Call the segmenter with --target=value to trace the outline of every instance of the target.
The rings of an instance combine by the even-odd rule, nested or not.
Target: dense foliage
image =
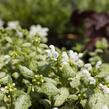
[[[5,20],[7,21],[14,20],[19,20],[22,26],[27,27],[28,27],[33,24],[40,24],[44,26],[46,26],[50,28],[50,34],[53,35],[62,33],[66,29],[65,25],[68,21],[72,10],[71,7],[70,1],[66,0],[63,0],[63,2],[60,0],[22,0],[0,0],[0,17]]]
[[[47,28],[43,28],[39,25],[35,26],[35,25],[30,28],[30,31],[23,29],[19,26],[18,22],[9,22],[7,27],[4,29],[1,25],[0,32],[0,88],[0,109],[52,109],[108,109],[109,105],[109,87],[108,89],[109,81],[109,65],[105,63],[103,65],[100,57],[95,59],[95,56],[92,55],[90,63],[85,63],[82,59],[83,55],[82,53],[78,53],[72,50],[67,51],[65,50],[61,50],[51,45],[48,47],[45,43],[44,44],[48,29]]]
[[[82,11],[86,10],[84,11],[88,10],[91,10],[99,12],[108,12],[109,10],[109,1],[107,0],[72,0],[73,2],[76,6],[76,8],[77,8]]]

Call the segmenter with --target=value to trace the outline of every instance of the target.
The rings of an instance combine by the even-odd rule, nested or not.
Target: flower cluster
[[[92,70],[92,65],[90,63],[86,63],[88,64],[85,64],[83,68],[82,67],[80,72],[84,75],[83,76],[89,81],[90,84],[94,84],[95,86],[96,82],[96,80],[93,76],[92,78],[90,71]]]
[[[17,21],[9,21],[7,24],[7,28],[9,29],[13,29],[17,30],[19,26],[19,22]]]
[[[83,55],[82,53],[78,53],[73,51],[74,50],[70,50],[69,52],[68,50],[68,53],[64,51],[63,53],[62,51],[62,61],[61,59],[62,63],[63,64],[67,64],[71,62],[72,63],[78,66],[79,67],[83,66],[84,63],[81,59]]]
[[[77,67],[81,67],[83,65],[83,61],[79,58],[82,58],[83,54],[81,53],[73,52],[75,51],[71,50],[69,52],[70,61],[71,59],[74,63],[75,64],[79,66]]]
[[[30,28],[30,32],[29,33],[30,37],[32,37],[36,35],[37,35],[42,38],[40,39],[44,41],[42,42],[47,42],[47,38],[46,37],[48,34],[49,29],[45,27],[41,27],[41,25],[32,25]]]
[[[54,60],[58,60],[57,59],[59,55],[59,54],[56,50],[56,49],[54,45],[50,45],[48,50],[46,50],[47,56],[52,59]]]
[[[44,36],[42,37],[49,35],[46,33],[50,30],[47,28],[42,28],[41,25],[32,25],[30,28],[30,36],[36,36],[34,35]]]

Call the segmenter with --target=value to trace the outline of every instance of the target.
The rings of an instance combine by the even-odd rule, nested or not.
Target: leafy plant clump
[[[0,32],[0,88],[0,109],[57,109],[108,109],[109,107],[109,79],[109,64],[102,64],[101,60],[95,61],[95,63],[84,63],[82,59],[83,54],[75,52],[72,50],[67,51],[65,50],[61,50],[52,45],[48,47],[45,43],[45,41],[48,29],[40,26],[32,26],[30,31],[23,29],[19,26],[18,22],[9,22],[7,28],[3,28],[1,25]]]

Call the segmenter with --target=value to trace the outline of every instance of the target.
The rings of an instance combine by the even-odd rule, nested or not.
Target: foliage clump
[[[0,88],[0,109],[30,109],[28,108],[35,109],[52,109],[50,108],[57,109],[104,109],[104,107],[108,109],[109,105],[109,69],[108,64],[102,64],[101,60],[93,60],[94,63],[85,63],[82,59],[84,53],[78,53],[72,50],[66,51],[68,50],[61,50],[52,45],[48,46],[45,43],[45,37],[46,39],[45,33],[40,36],[39,32],[47,32],[48,28],[43,28],[37,29],[37,26],[32,30],[29,31],[20,27],[17,22],[8,22],[8,27],[4,28],[1,25],[0,32]],[[30,35],[31,31],[34,31],[34,36]]]

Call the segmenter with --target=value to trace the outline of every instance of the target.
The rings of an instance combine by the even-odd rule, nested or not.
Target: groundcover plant
[[[2,21],[0,24],[0,80],[0,109],[108,109],[109,107],[109,64],[104,63],[100,60],[93,63],[93,64],[89,63],[85,63],[82,59],[84,53],[78,53],[72,50],[62,50],[52,45],[49,46],[44,43],[47,41],[46,37],[48,28],[43,28],[39,25],[31,26],[30,30],[22,29],[17,21],[15,22],[8,22],[7,27],[2,27],[3,23]]]

